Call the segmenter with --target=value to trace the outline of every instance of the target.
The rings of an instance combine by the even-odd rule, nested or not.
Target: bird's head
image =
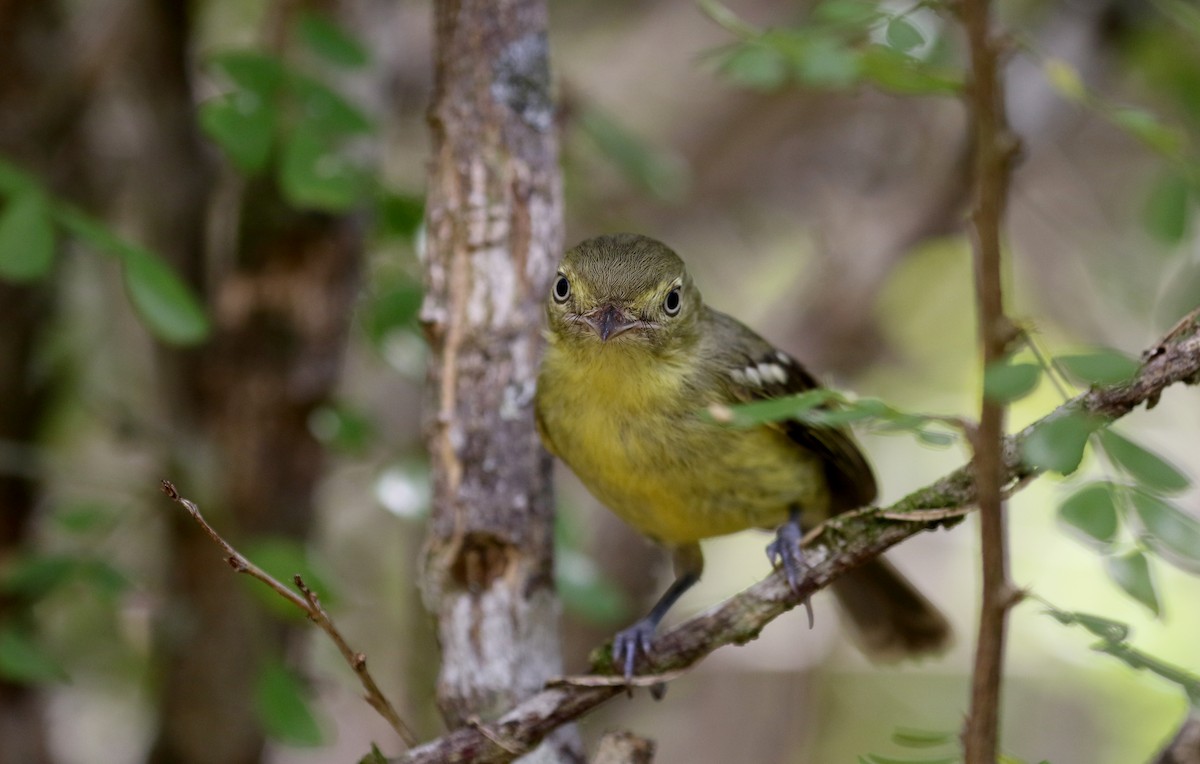
[[[566,253],[552,282],[547,305],[548,324],[554,338],[577,346],[641,348],[660,354],[671,352],[695,337],[702,308],[701,298],[680,258],[662,242],[636,234],[616,234],[595,237],[584,241]]]

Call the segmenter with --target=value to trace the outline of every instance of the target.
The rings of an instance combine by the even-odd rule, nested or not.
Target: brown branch
[[[655,641],[652,660],[639,662],[640,673],[666,674],[691,666],[722,645],[752,641],[771,620],[796,606],[846,572],[915,534],[953,523],[940,515],[933,521],[895,521],[887,518],[973,506],[977,499],[972,465],[967,465],[890,506],[840,515],[824,523],[807,548],[808,570],[793,592],[781,575],[775,574],[660,636]],[[578,681],[547,686],[492,722],[456,730],[392,760],[398,764],[443,764],[465,762],[496,764],[513,760],[511,750],[529,750],[554,729],[576,719],[623,691],[623,686],[595,686]],[[1146,364],[1129,383],[1098,388],[1072,399],[1014,437],[1004,440],[1002,486],[1008,492],[1026,485],[1040,471],[1022,462],[1019,447],[1035,426],[1073,411],[1083,411],[1115,420],[1145,402],[1151,407],[1166,387],[1179,383],[1200,384],[1200,311],[1143,354]],[[606,656],[597,668],[616,674]]]
[[[320,603],[316,594],[306,585],[298,573],[293,579],[301,594],[297,593],[254,564],[231,545],[205,520],[196,504],[182,496],[170,481],[162,480],[161,489],[171,499],[185,508],[193,518],[227,555],[226,560],[235,571],[246,574],[264,583],[282,597],[303,611],[309,620],[326,632],[359,679],[366,693],[365,699],[391,726],[408,747],[416,746],[416,735],[402,720],[394,707],[382,692],[368,670],[364,653],[352,650]]]
[[[1003,361],[1017,333],[1003,309],[1001,231],[1016,141],[1008,129],[999,65],[1001,47],[990,27],[990,0],[964,0],[961,9],[962,22],[967,32],[971,72],[967,98],[972,124],[974,202],[971,213],[971,223],[979,339],[984,367]],[[985,764],[996,761],[1002,674],[1008,610],[1021,598],[1009,578],[1005,509],[1002,493],[1004,476],[1003,451],[1005,404],[982,395],[980,421],[972,441],[980,518],[982,593],[970,706],[963,733],[964,754],[967,764]]]

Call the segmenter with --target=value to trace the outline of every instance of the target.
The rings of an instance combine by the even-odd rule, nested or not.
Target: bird
[[[650,653],[658,624],[681,595],[699,581],[705,565],[700,540],[754,528],[776,530],[766,552],[794,588],[805,570],[800,544],[804,530],[833,515],[870,505],[877,497],[876,477],[849,431],[792,420],[734,428],[705,413],[713,408],[784,397],[821,387],[802,364],[735,319],[706,305],[683,260],[664,243],[641,234],[621,233],[592,237],[569,249],[561,259],[546,301],[546,346],[539,370],[534,404],[536,427],[547,450],[564,462],[599,501],[636,530],[671,551],[675,578],[647,614],[613,639],[613,661],[629,681],[639,656]],[[888,562],[878,557],[842,575],[832,586],[865,653],[881,661],[944,651],[951,639],[950,625],[935,606]]]

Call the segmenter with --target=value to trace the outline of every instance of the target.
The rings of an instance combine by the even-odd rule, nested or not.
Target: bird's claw
[[[632,679],[634,666],[639,655],[645,656],[649,653],[656,624],[649,619],[642,619],[631,626],[617,633],[613,643],[613,658],[616,665],[622,667],[624,678],[628,681]]]
[[[789,521],[778,528],[776,539],[766,547],[767,556],[773,566],[782,567],[788,583],[793,592],[798,591],[800,580],[807,566],[801,546],[802,532],[797,522]],[[805,598],[804,602],[810,629],[815,624],[810,598]]]

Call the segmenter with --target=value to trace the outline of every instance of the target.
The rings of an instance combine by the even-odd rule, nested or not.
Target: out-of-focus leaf
[[[556,556],[555,580],[565,608],[590,622],[601,625],[613,624],[626,617],[629,611],[629,603],[620,589],[601,574],[593,561],[580,551],[563,547]]]
[[[590,109],[580,115],[579,124],[583,132],[595,145],[604,156],[632,182],[661,199],[672,201],[679,201],[686,193],[689,182],[686,166],[677,158],[650,145],[599,110]]]
[[[55,239],[51,208],[48,200],[40,191],[30,190],[11,198],[0,210],[0,279],[22,283],[35,281],[48,275],[53,263],[55,251]]]
[[[404,239],[412,239],[423,223],[424,213],[424,198],[419,196],[386,192],[377,195],[376,217],[378,233],[384,237]]]
[[[201,342],[208,336],[210,325],[204,310],[193,293],[167,264],[154,254],[141,248],[125,245],[120,252],[126,289],[130,299],[142,321],[160,340],[175,345],[191,345]]]
[[[1128,638],[1131,630],[1128,624],[1101,616],[1075,611],[1066,611],[1050,608],[1046,612],[1064,625],[1080,625],[1094,635],[1108,642],[1121,642]]]
[[[961,760],[956,756],[944,756],[928,759],[915,759],[909,758],[901,759],[875,754],[867,754],[865,760],[871,764],[956,764]]]
[[[320,133],[302,125],[292,132],[284,144],[280,177],[280,186],[286,198],[297,207],[315,209],[332,212],[343,212],[354,206],[363,195],[366,186],[362,174],[337,153]]]
[[[264,663],[257,678],[255,689],[255,709],[264,729],[270,737],[288,745],[309,747],[320,745],[324,740],[317,718],[309,702],[306,689],[301,681],[277,660],[269,660]]]
[[[362,454],[376,436],[376,429],[373,423],[360,411],[346,405],[334,404],[326,404],[313,410],[308,419],[308,428],[315,438],[333,450],[349,454]]]
[[[199,121],[202,129],[225,152],[236,167],[247,173],[255,173],[263,170],[269,159],[276,127],[277,109],[273,104],[266,101],[257,93],[249,91],[238,91],[204,102],[199,108]]]
[[[720,71],[737,85],[756,90],[766,91],[776,89],[783,85],[787,78],[789,70],[788,63],[782,54],[775,48],[756,42],[735,45],[721,60],[719,67]]]
[[[1140,370],[1140,363],[1118,351],[1107,349],[1098,349],[1087,353],[1059,356],[1055,358],[1056,363],[1070,376],[1081,383],[1106,385],[1127,382]]]
[[[1156,616],[1160,615],[1160,606],[1147,558],[1142,552],[1136,550],[1124,555],[1106,557],[1105,566],[1107,573],[1116,584],[1131,597],[1148,608]]]
[[[1051,58],[1045,61],[1043,70],[1047,80],[1053,89],[1065,98],[1074,102],[1083,102],[1087,97],[1087,90],[1076,68],[1066,61],[1056,58]]]
[[[1141,491],[1133,491],[1132,500],[1145,533],[1142,540],[1166,560],[1181,569],[1194,573],[1200,573],[1200,522],[1169,502]]]
[[[313,563],[304,545],[292,539],[281,537],[260,537],[243,545],[243,554],[252,562],[297,593],[293,578],[297,574],[301,575],[306,585],[315,593],[326,608],[335,606],[340,598],[328,579]],[[260,601],[275,613],[286,618],[304,618],[303,613],[294,605],[286,601],[263,583],[246,578],[246,584]]]
[[[1058,515],[1060,521],[1083,534],[1083,539],[1089,543],[1096,542],[1101,548],[1110,546],[1116,539],[1119,527],[1119,519],[1112,485],[1108,483],[1090,483],[1077,491],[1060,505]]]
[[[1026,396],[1036,388],[1041,376],[1041,367],[1035,364],[1023,363],[1012,364],[1005,361],[990,364],[984,372],[984,393],[989,399],[1000,402],[1010,402]]]
[[[935,731],[910,728],[896,728],[892,735],[892,740],[899,745],[912,748],[922,748],[938,746],[955,742],[958,734],[956,731]]]
[[[368,335],[374,345],[379,345],[390,333],[399,329],[414,329],[423,298],[423,292],[419,284],[413,281],[405,280],[381,286],[380,290],[368,299],[364,313],[364,324]]]
[[[56,507],[50,516],[57,527],[66,532],[77,534],[85,534],[111,526],[115,521],[116,512],[113,508],[106,505],[92,502],[81,502]]]
[[[1184,138],[1178,129],[1165,125],[1154,115],[1144,110],[1131,107],[1121,107],[1108,111],[1108,117],[1111,122],[1131,135],[1153,150],[1173,158],[1178,156],[1184,144]]]
[[[1187,179],[1174,172],[1168,172],[1160,177],[1152,188],[1144,208],[1143,221],[1146,230],[1157,239],[1169,245],[1179,244],[1188,234],[1193,209],[1192,200],[1192,189]]]
[[[37,554],[18,559],[7,566],[0,577],[0,591],[12,594],[18,594],[25,598],[33,600],[40,599],[72,578],[76,573],[79,561],[75,557],[63,555]]]
[[[857,81],[860,73],[860,52],[835,37],[827,35],[811,36],[807,43],[798,52],[795,63],[795,73],[800,82],[815,88],[842,89],[849,87]]]
[[[961,77],[953,72],[934,67],[893,48],[882,45],[871,45],[865,49],[861,58],[862,74],[870,81],[884,91],[904,95],[955,95],[962,89]]]
[[[38,684],[66,680],[68,675],[37,641],[30,632],[13,624],[0,624],[0,677],[11,682],[26,684]]]
[[[277,93],[285,78],[286,70],[281,60],[273,56],[255,51],[237,50],[218,53],[210,58],[211,65],[228,77],[230,81],[242,89],[257,94],[265,100]]]
[[[1100,422],[1079,411],[1071,411],[1039,424],[1021,444],[1022,455],[1026,462],[1033,466],[1069,475],[1077,469],[1082,459],[1089,436],[1100,426]]]
[[[792,396],[743,404],[729,408],[733,419],[728,423],[740,427],[748,427],[800,417],[815,408],[840,398],[836,392],[827,389],[819,388]]]
[[[1171,464],[1156,454],[1110,430],[1105,430],[1100,433],[1100,442],[1105,452],[1111,459],[1135,478],[1142,487],[1156,492],[1175,493],[1186,489],[1191,483],[1190,479]]]
[[[890,47],[905,53],[924,44],[925,40],[923,35],[913,24],[903,17],[898,16],[891,19],[887,26],[885,39]]]
[[[323,82],[303,75],[293,75],[289,80],[290,90],[298,101],[301,109],[301,125],[303,129],[328,138],[370,133],[375,127],[365,113]]]
[[[365,48],[351,34],[328,18],[320,14],[309,12],[300,14],[297,26],[297,31],[300,38],[310,50],[332,63],[349,68],[359,68],[369,63],[370,58]]]
[[[865,0],[823,0],[814,7],[810,17],[812,22],[831,25],[851,27],[864,27],[880,18],[882,14],[876,3]]]

